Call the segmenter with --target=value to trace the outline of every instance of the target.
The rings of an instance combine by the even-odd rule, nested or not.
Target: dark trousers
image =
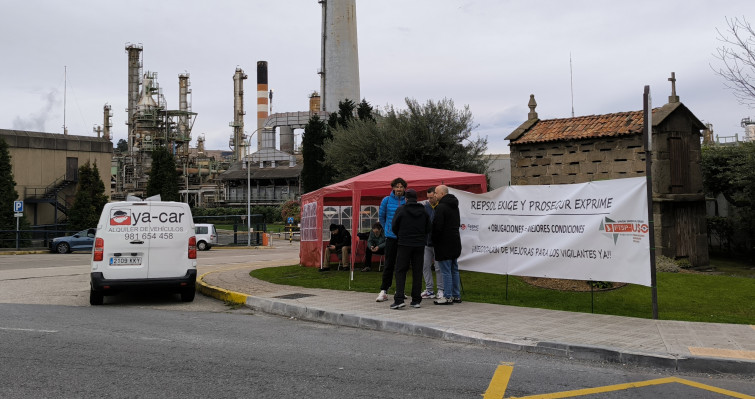
[[[385,254],[385,248],[379,248],[377,251],[373,252],[368,245],[366,248],[365,252],[366,252],[365,256],[364,265],[366,267],[371,267],[372,258],[373,254],[376,254],[381,255]]]
[[[395,272],[396,284],[396,289],[394,297],[394,301],[404,301],[405,297],[405,286],[407,270],[411,263],[412,277],[411,299],[413,303],[418,303],[422,300],[421,296],[424,258],[424,246],[413,247],[411,246],[398,245],[396,261],[396,268]]]
[[[383,270],[382,278],[382,282],[380,290],[387,291],[391,286],[393,278],[396,260],[397,246],[397,238],[392,238],[386,237],[385,254],[385,267]]]

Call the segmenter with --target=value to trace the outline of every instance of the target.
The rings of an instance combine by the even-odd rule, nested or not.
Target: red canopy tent
[[[321,267],[324,248],[323,237],[323,211],[325,206],[352,206],[352,249],[356,248],[360,223],[360,211],[362,205],[379,205],[382,199],[391,193],[390,182],[397,177],[403,178],[409,187],[417,191],[420,200],[425,199],[427,188],[443,184],[458,189],[475,193],[483,193],[487,191],[486,175],[400,164],[394,164],[322,188],[318,190],[304,194],[301,201],[302,216],[301,233],[300,262],[302,266]],[[355,262],[355,251],[352,250],[350,262],[352,270]]]

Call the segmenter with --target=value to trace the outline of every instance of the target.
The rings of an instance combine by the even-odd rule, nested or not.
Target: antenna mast
[[[66,109],[67,79],[67,66],[64,66],[64,113],[63,118],[64,116],[63,131],[64,135],[67,135],[66,118]]]
[[[571,96],[571,115],[573,119],[575,115],[574,110],[574,106],[573,85],[573,76],[572,61],[571,52],[570,55],[570,76]]]

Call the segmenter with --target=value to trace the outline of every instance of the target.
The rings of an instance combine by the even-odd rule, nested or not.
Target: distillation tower
[[[128,151],[117,156],[118,168],[114,198],[125,198],[127,193],[142,197],[145,192],[151,165],[152,152],[159,147],[167,148],[176,158],[177,164],[185,170],[190,162],[189,144],[191,140],[191,131],[196,115],[191,109],[189,74],[179,74],[179,110],[169,110],[162,92],[157,81],[158,74],[154,72],[143,72],[142,55],[143,47],[139,44],[126,44],[128,56],[128,118],[126,123],[128,127]],[[184,190],[188,188],[188,179],[184,179]]]

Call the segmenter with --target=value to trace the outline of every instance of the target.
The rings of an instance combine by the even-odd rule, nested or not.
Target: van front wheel
[[[183,302],[192,302],[195,297],[196,289],[193,285],[192,287],[184,289],[180,292],[181,300]]]
[[[90,297],[89,301],[92,306],[102,305],[104,301],[104,295],[100,292],[93,290],[95,289],[90,289]]]

